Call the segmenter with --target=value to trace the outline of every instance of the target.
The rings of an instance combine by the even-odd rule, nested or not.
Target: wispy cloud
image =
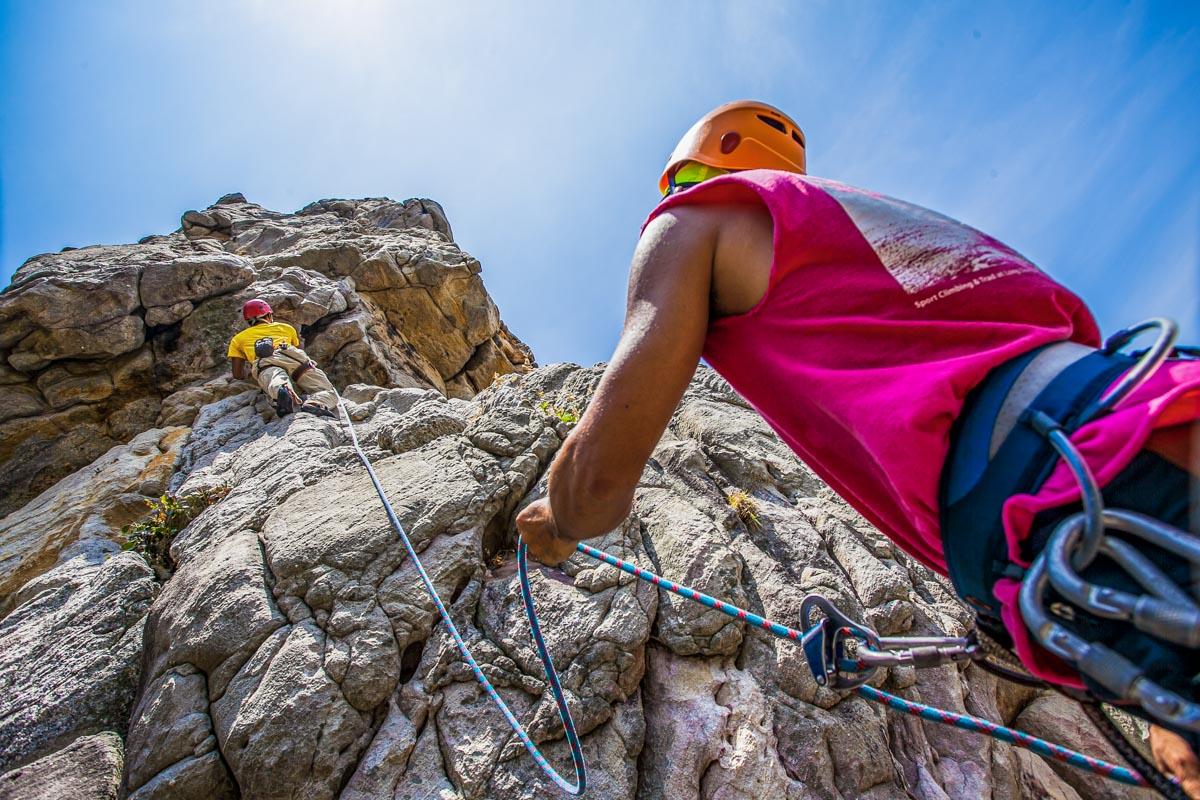
[[[902,197],[964,219],[1024,251],[1094,304],[1107,329],[1126,322],[1134,308],[1183,307],[1194,292],[1196,173],[1200,165],[1199,35],[1196,12],[1157,5],[1079,7],[1066,12],[1035,2],[994,7],[806,2],[522,4],[385,2],[327,3],[223,2],[161,6],[117,0],[102,7],[51,1],[0,6],[0,142],[3,281],[27,255],[64,246],[130,240],[176,227],[180,213],[234,189],[285,211],[326,195],[432,196],[445,204],[461,243],[483,262],[485,280],[514,331],[528,340],[541,360],[594,362],[610,355],[623,311],[625,273],[641,219],[655,203],[656,176],[678,135],[704,110],[735,97],[760,96],[797,116],[809,136],[812,171]],[[1150,264],[1135,287],[1123,274],[1130,264]]]

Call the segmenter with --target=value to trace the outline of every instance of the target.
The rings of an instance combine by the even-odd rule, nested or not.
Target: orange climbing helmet
[[[783,170],[802,174],[806,172],[805,141],[804,134],[794,120],[772,106],[758,101],[742,100],[722,105],[702,117],[682,138],[673,151],[660,178],[659,188],[664,195],[668,193],[673,172],[686,162],[696,162],[715,168],[729,171],[762,168]]]

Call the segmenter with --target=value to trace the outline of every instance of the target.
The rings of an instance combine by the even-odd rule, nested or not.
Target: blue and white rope
[[[553,768],[481,670],[458,631],[392,508],[370,463],[360,446],[348,411],[339,397],[339,409],[344,416],[354,449],[366,468],[392,526],[401,540],[442,620],[476,679],[499,709],[523,745],[546,775],[567,794],[581,796],[586,788],[586,769],[580,741],[555,669],[538,624],[528,573],[526,544],[519,540],[516,553],[522,597],[531,632],[557,705],[575,770],[576,782],[571,784]],[[1139,772],[1088,756],[1030,735],[974,716],[946,711],[904,699],[863,684],[855,689],[859,695],[893,709],[928,720],[985,734],[1035,753],[1130,785],[1149,786]],[[577,551],[672,593],[697,602],[767,631],[780,638],[797,641],[803,638],[802,632],[719,600],[689,587],[668,581],[653,573],[579,542]]]
[[[360,445],[347,409],[339,397],[339,409],[344,414],[353,447],[367,471],[384,508],[387,518],[403,544],[429,595],[433,600],[445,626],[476,679],[501,712],[516,735],[537,764],[555,784],[568,794],[579,796],[586,790],[586,770],[580,741],[556,672],[538,625],[528,577],[524,542],[518,544],[518,562],[523,601],[534,639],[556,702],[570,748],[576,777],[575,783],[568,782],[552,767],[480,668],[451,618],[393,509],[380,482]]]

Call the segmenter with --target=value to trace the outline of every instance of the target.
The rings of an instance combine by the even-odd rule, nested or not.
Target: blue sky
[[[444,204],[460,244],[483,262],[485,282],[511,328],[531,345],[542,364],[566,360],[589,364],[609,357],[620,329],[628,263],[641,221],[657,200],[656,177],[679,135],[705,110],[733,98],[758,97],[791,112],[808,134],[810,172],[891,194],[961,219],[1013,246],[1089,301],[1106,332],[1152,314],[1175,316],[1195,342],[1200,274],[1200,9],[1196,3],[879,3],[857,2],[524,3],[284,2],[0,2],[0,286],[32,254],[94,243],[126,242],[178,227],[180,214],[235,190],[272,209],[289,211],[324,197],[428,196]]]

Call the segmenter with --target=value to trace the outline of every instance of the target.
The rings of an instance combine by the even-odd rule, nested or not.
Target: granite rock
[[[147,502],[163,494],[175,469],[175,463],[190,430],[185,427],[145,430],[127,444],[116,446],[93,463],[59,482],[19,510],[0,519],[0,614],[10,609],[20,588],[55,564],[61,556],[83,551],[102,552],[116,550],[120,528],[146,515]]]
[[[92,735],[82,736],[62,749],[43,757],[32,763],[0,775],[0,796],[12,800],[118,800],[123,766],[123,745],[120,737],[111,731]]]
[[[19,603],[0,622],[0,769],[8,770],[59,749],[81,735],[110,730],[124,735],[137,691],[142,652],[142,634],[147,611],[159,588],[153,572],[140,557],[130,553],[112,554],[91,552],[78,555],[23,586]]]
[[[302,416],[273,421],[246,393],[211,403],[196,419],[176,477],[181,492],[226,484],[234,489],[182,533],[171,550],[180,566],[149,612],[144,688],[130,727],[127,788],[137,799],[218,797],[236,785],[244,797],[550,798],[557,796],[466,669],[338,422]],[[937,798],[1094,796],[1099,787],[989,739],[891,714],[861,698],[817,687],[797,647],[576,554],[559,568],[533,567],[532,585],[542,625],[589,758],[589,780],[605,798]],[[885,541],[794,458],[722,380],[701,369],[648,464],[629,519],[595,546],[774,619],[794,623],[804,594],[819,590],[853,616],[877,619],[899,632],[962,634],[968,617],[944,582]],[[559,365],[497,380],[470,400],[451,399],[433,390],[353,386],[345,392],[358,435],[432,581],[484,672],[554,765],[570,772],[563,733],[527,630],[513,566],[514,515],[544,490],[544,471],[570,429],[553,410],[586,407],[600,370]],[[1008,723],[1018,721],[1058,741],[1112,758],[1075,708],[1037,691],[1002,684],[986,672],[950,665],[935,670],[887,670],[875,682],[905,697]],[[732,492],[745,491],[758,506],[752,521],[729,505]],[[1106,797],[1136,798],[1139,792],[1107,782]],[[148,747],[167,735],[178,745]]]
[[[498,376],[532,368],[532,353],[504,327],[480,277],[480,263],[457,247],[442,208],[432,200],[322,200],[292,214],[271,211],[230,193],[205,210],[184,213],[181,231],[132,244],[80,248],[29,258],[0,295],[0,465],[0,515],[12,512],[60,479],[162,419],[184,419],[187,415],[163,404],[170,396],[176,407],[187,391],[228,375],[227,342],[243,324],[239,310],[246,299],[263,297],[315,347],[313,355],[338,385],[365,381],[381,385],[426,387],[466,399]],[[117,374],[136,361],[136,380]],[[61,411],[87,406],[64,418]]]

